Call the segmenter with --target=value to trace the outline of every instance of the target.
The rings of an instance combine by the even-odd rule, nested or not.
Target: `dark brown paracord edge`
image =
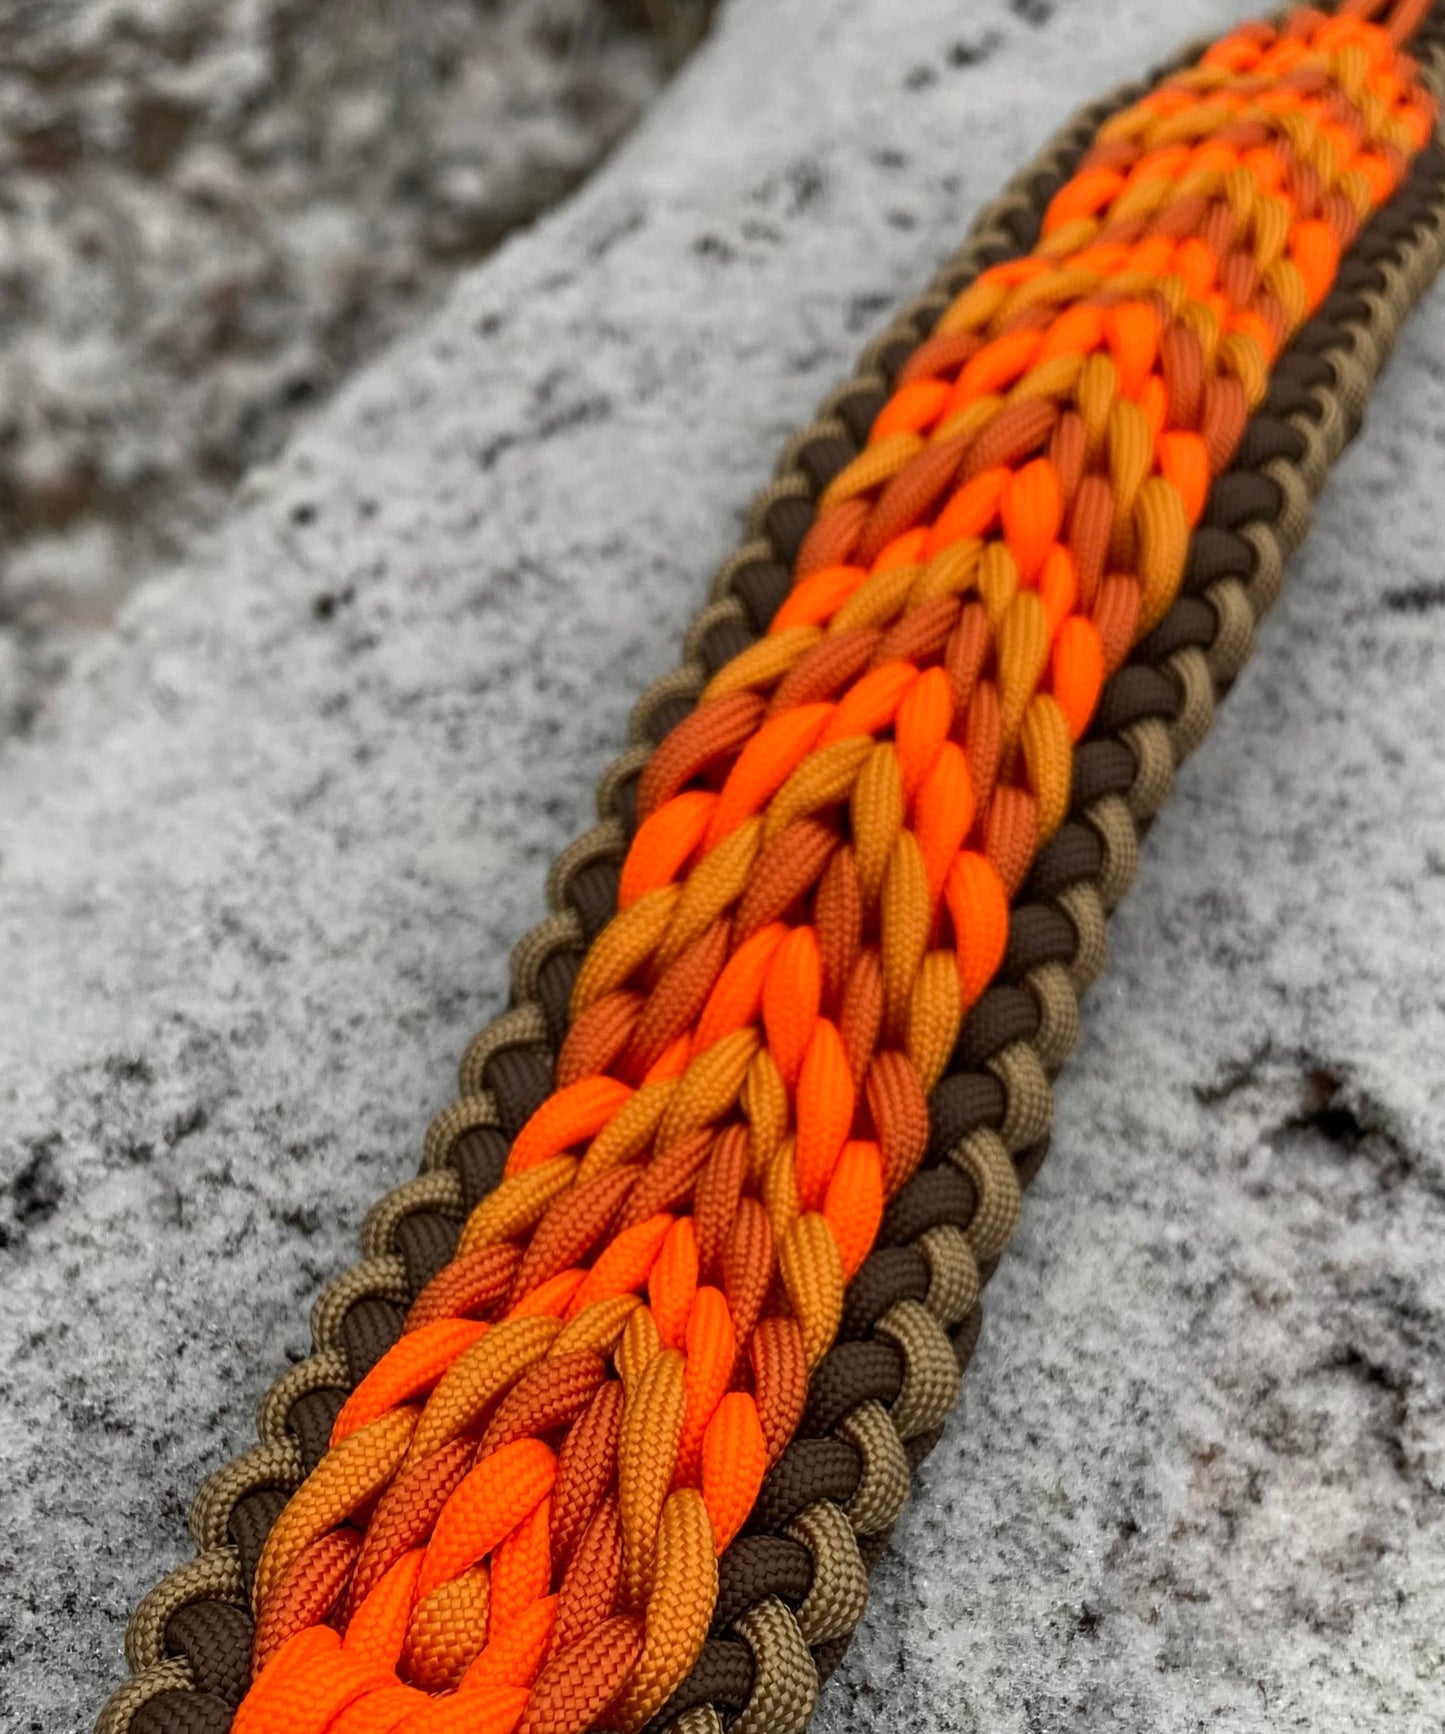
[[[1277,365],[1264,409],[1251,420],[1233,469],[1216,484],[1192,548],[1182,598],[1107,687],[1098,718],[1078,759],[1071,819],[1040,857],[1012,914],[1009,954],[999,980],[966,1021],[953,1066],[932,1098],[933,1160],[894,1202],[879,1245],[850,1287],[844,1331],[813,1377],[809,1417],[820,1436],[795,1441],[768,1480],[751,1529],[799,1527],[813,1560],[775,1535],[744,1538],[756,1552],[725,1570],[715,1633],[693,1673],[651,1725],[681,1734],[720,1734],[719,1709],[739,1712],[730,1728],[799,1734],[816,1700],[818,1685],[842,1656],[862,1605],[846,1561],[831,1557],[825,1586],[814,1536],[827,1500],[841,1505],[870,1564],[907,1496],[908,1476],[931,1450],[978,1337],[980,1308],[963,1310],[971,1285],[959,1279],[959,1236],[982,1287],[1018,1214],[1009,1167],[1026,1186],[1046,1154],[1051,1102],[1048,1081],[1073,1043],[1080,996],[1103,964],[1106,916],[1133,878],[1140,837],[1167,794],[1177,765],[1205,738],[1215,706],[1251,654],[1254,626],[1279,595],[1283,562],[1305,536],[1313,501],[1333,460],[1358,428],[1371,384],[1391,350],[1409,308],[1445,260],[1445,153],[1438,142],[1422,155],[1410,180],[1361,235],[1325,304]],[[813,1645],[811,1680],[799,1637]],[[852,1592],[857,1609],[834,1620]],[[945,1362],[941,1344],[950,1342],[956,1371]]]
[[[1175,767],[1206,733],[1215,704],[1250,654],[1254,624],[1277,596],[1283,560],[1305,534],[1311,498],[1363,413],[1365,399],[1410,307],[1441,262],[1445,209],[1445,162],[1438,145],[1423,153],[1404,188],[1362,231],[1327,302],[1281,359],[1229,475],[1220,479],[1192,545],[1184,595],[1110,684],[1077,763],[1072,817],[1041,856],[1011,917],[1009,952],[999,980],[967,1019],[951,1069],[934,1094],[932,1161],[892,1204],[878,1247],[850,1286],[841,1338],[814,1375],[805,1427],[770,1475],[752,1522],[724,1557],[714,1639],[653,1727],[715,1733],[720,1705],[743,1734],[800,1730],[862,1611],[867,1574],[950,1407],[982,1324],[977,1297],[1018,1220],[1020,1196],[1046,1154],[1051,1102],[1048,1080],[1074,1043],[1080,995],[1104,963],[1104,918],[1134,876],[1139,835],[1167,793]],[[817,495],[864,442],[891,376],[950,299],[985,265],[1028,249],[1047,201],[1104,118],[1148,89],[1151,78],[1083,111],[981,216],[962,252],[866,351],[858,370],[793,442],[749,517],[750,540],[725,565],[686,639],[683,666],[651,687],[633,710],[633,748],[604,774],[597,797],[602,823],[559,855],[547,882],[551,915],[513,951],[513,1007],[473,1040],[461,1065],[462,1099],[429,1129],[422,1174],[381,1199],[362,1228],[363,1261],[327,1287],[312,1310],[316,1352],[273,1384],[259,1412],[261,1443],[207,1480],[192,1507],[191,1528],[201,1553],[145,1596],[126,1631],[131,1676],[102,1711],[97,1734],[223,1734],[250,1678],[249,1580],[271,1522],[324,1450],[339,1403],[399,1334],[403,1309],[452,1252],[461,1220],[498,1179],[510,1141],[547,1091],[578,959],[612,913],[637,774],[670,728],[687,715],[710,674],[764,632],[783,595]],[[1438,71],[1445,33],[1437,22],[1416,39],[1419,56]]]
[[[549,1090],[556,1051],[565,1035],[572,981],[585,948],[614,913],[619,865],[628,845],[637,777],[670,729],[687,715],[713,672],[761,636],[790,586],[792,560],[814,517],[814,498],[863,444],[895,370],[953,297],[988,265],[1029,250],[1046,207],[1104,120],[1145,93],[1150,79],[1133,81],[1076,114],[976,219],[962,248],[864,351],[853,377],[828,395],[815,418],[782,452],[772,483],[752,502],[744,544],[724,563],[686,636],[681,666],[649,686],[632,709],[630,749],[603,773],[596,796],[600,822],[557,856],[546,879],[549,916],[519,942],[511,956],[512,1006],[473,1038],[459,1066],[460,1099],[427,1128],[421,1175],[388,1192],[369,1212],[360,1234],[363,1259],[329,1284],[312,1307],[313,1353],[273,1382],[258,1408],[259,1443],[207,1478],[192,1504],[188,1522],[199,1555],[163,1579],[139,1603],[124,1634],[130,1675],[101,1710],[95,1734],[223,1734],[250,1680],[250,1582],[268,1532],[290,1494],[319,1461],[340,1403],[399,1334],[403,1310],[452,1253],[463,1219],[499,1180],[510,1141]],[[1181,65],[1200,50],[1197,44],[1176,58]]]

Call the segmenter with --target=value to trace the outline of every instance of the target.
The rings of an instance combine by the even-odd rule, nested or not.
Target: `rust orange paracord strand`
[[[256,1575],[259,1679],[236,1726],[298,1728],[298,1694],[320,1694],[304,1725],[351,1727],[373,1695],[416,1683],[400,1726],[438,1727],[468,1699],[467,1726],[569,1734],[606,1711],[611,1727],[639,1728],[697,1660],[714,1609],[715,1565],[801,1417],[807,1375],[835,1339],[846,1283],[871,1249],[886,1202],[916,1170],[928,1142],[927,1095],[1006,947],[1009,897],[1067,811],[1072,746],[1088,725],[1104,680],[1172,603],[1211,479],[1230,459],[1282,344],[1324,298],[1363,215],[1390,196],[1433,127],[1432,104],[1401,70],[1390,34],[1357,18],[1299,16],[1283,29],[1242,30],[1106,126],[1077,174],[1052,200],[1033,256],[986,272],[944,315],[875,422],[867,449],[833,481],[768,636],[724,668],[646,768],[616,916],[593,944],[576,982],[555,1091],[516,1138],[502,1185],[468,1220],[455,1261],[418,1300],[412,1328],[361,1383],[335,1423],[332,1450],[274,1527]],[[445,1451],[455,1467],[430,1525],[392,1519]],[[507,1267],[504,1291],[456,1318],[456,1289]],[[493,1651],[529,1618],[537,1633],[510,1671]],[[350,1565],[355,1580],[339,1634],[317,1625],[336,1605]],[[375,1502],[364,1537],[344,1524]]]
[[[758,642],[726,663],[645,766],[617,907],[579,969],[552,1090],[514,1139],[502,1182],[468,1217],[454,1256],[413,1302],[405,1333],[360,1382],[336,1419],[329,1452],[275,1521],[254,1575],[256,1681],[235,1717],[237,1730],[637,1729],[662,1708],[696,1663],[715,1611],[717,1564],[800,1425],[810,1378],[838,1335],[847,1289],[930,1142],[928,1098],[1010,941],[1009,902],[1069,810],[1075,752],[1110,677],[1176,600],[1193,530],[1289,338],[1324,301],[1362,221],[1391,198],[1432,133],[1435,105],[1399,48],[1426,8],[1360,6],[1239,30],[1109,121],[1048,209],[1033,253],[987,270],[949,306],[902,369],[861,453],[830,480],[795,564],[795,584]]]

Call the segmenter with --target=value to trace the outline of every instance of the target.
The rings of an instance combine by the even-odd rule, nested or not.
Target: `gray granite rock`
[[[226,511],[236,483],[359,366],[436,305],[455,276],[574,188],[636,120],[707,16],[707,0],[651,0],[650,11],[615,0],[435,0],[412,6],[388,0],[57,0],[15,5],[0,5],[0,651],[0,735],[26,727],[82,642],[107,628],[127,593],[163,560],[176,561]]]
[[[467,1035],[502,1004],[508,946],[540,913],[544,863],[588,821],[592,782],[622,740],[630,697],[665,667],[776,448],[1012,169],[1074,105],[1244,10],[1215,0],[1010,5],[878,0],[737,0],[639,135],[574,202],[463,281],[442,313],[329,405],[186,572],[153,581],[69,678],[35,734],[0,758],[0,1380],[0,1728],[82,1728],[120,1671],[120,1632],[134,1598],[187,1553],[182,1511],[197,1482],[249,1439],[254,1404],[279,1365],[305,1352],[308,1302],[349,1257],[366,1203],[409,1172]],[[965,1403],[928,1466],[854,1650],[824,1697],[821,1728],[1432,1730],[1445,1707],[1445,1277],[1445,995],[1445,786],[1436,770],[1445,645],[1438,478],[1445,423],[1445,298],[1436,293],[1412,323],[1249,669],[1155,829],[1060,1092],[1056,1147],[999,1277]]]

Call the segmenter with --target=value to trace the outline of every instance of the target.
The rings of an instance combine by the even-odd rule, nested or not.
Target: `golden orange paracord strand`
[[[1195,525],[1284,344],[1327,294],[1361,220],[1394,192],[1434,126],[1434,107],[1400,48],[1420,8],[1404,4],[1382,26],[1368,0],[1328,17],[1310,10],[1236,31],[1106,124],[1050,207],[1032,254],[987,270],[951,304],[905,365],[862,453],[830,482],[797,561],[794,587],[760,641],[726,664],[646,765],[615,917],[592,944],[577,977],[554,1090],[515,1139],[502,1181],[467,1220],[455,1256],[414,1303],[404,1335],[359,1384],[337,1418],[330,1450],[273,1527],[255,1576],[257,1680],[236,1715],[235,1734],[577,1734],[594,1725],[634,1731],[659,1710],[697,1660],[716,1602],[717,1562],[801,1420],[809,1375],[837,1336],[846,1285],[873,1247],[886,1204],[920,1166],[929,1136],[927,1097],[1007,946],[1009,900],[1068,810],[1073,756],[1107,678],[1174,602]]]

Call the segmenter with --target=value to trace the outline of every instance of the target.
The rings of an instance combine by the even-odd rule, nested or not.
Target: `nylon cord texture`
[[[514,1005],[467,1050],[459,1100],[429,1130],[422,1174],[376,1206],[363,1233],[364,1261],[325,1291],[312,1318],[317,1347],[262,1403],[261,1443],[210,1480],[192,1512],[199,1556],[145,1599],[127,1637],[133,1674],[100,1716],[99,1734],[582,1734],[589,1729],[797,1734],[863,1612],[869,1568],[954,1402],[981,1323],[980,1298],[1048,1146],[1052,1077],[1074,1043],[1079,997],[1104,963],[1106,916],[1133,878],[1141,834],[1243,663],[1331,463],[1354,432],[1397,329],[1442,260],[1445,160],[1435,136],[1445,25],[1425,0],[1351,3],[1244,27],[1080,117],[984,218],[958,262],[882,336],[789,452],[688,638],[685,663],[641,701],[632,750],[603,778],[599,826],[560,857],[548,886],[554,913],[513,955]]]

